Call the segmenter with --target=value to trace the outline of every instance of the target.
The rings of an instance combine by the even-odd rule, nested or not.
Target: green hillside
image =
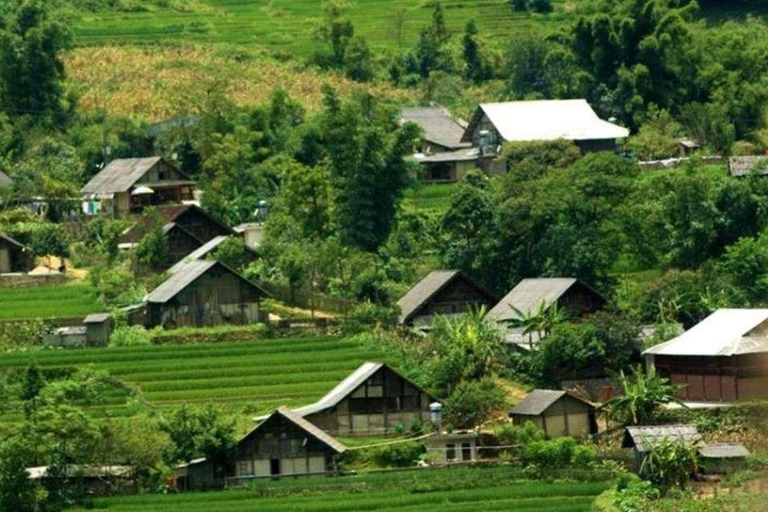
[[[243,45],[265,46],[271,49],[301,54],[310,54],[315,44],[312,40],[313,21],[321,15],[320,0],[202,0],[189,4],[187,9],[161,9],[144,12],[118,12],[102,11],[84,14],[74,28],[77,43],[87,45],[191,41],[200,42],[225,42]],[[357,0],[350,16],[357,30],[368,38],[371,44],[378,47],[396,47],[398,43],[395,33],[397,9],[405,9],[402,44],[408,45],[417,39],[421,27],[428,22],[431,12],[431,2],[406,0]],[[450,29],[459,31],[470,18],[474,18],[482,30],[490,36],[508,35],[513,30],[526,31],[534,24],[541,27],[556,23],[569,16],[565,1],[556,1],[555,12],[549,15],[533,15],[512,12],[507,0],[444,0],[442,4],[446,12],[446,20]]]
[[[23,368],[34,362],[47,374],[65,373],[69,369],[90,366],[97,370],[104,370],[132,388],[152,406],[164,407],[195,403],[200,404],[209,403],[243,405],[253,411],[267,412],[281,405],[294,406],[307,404],[317,400],[366,360],[379,360],[382,355],[363,348],[356,340],[325,337],[245,341],[244,342],[103,348],[5,353],[0,364],[0,371]],[[125,389],[117,387],[105,394],[99,404],[91,407],[96,416],[118,417],[132,414]],[[21,411],[17,408],[7,412],[3,419],[12,420],[20,418]]]

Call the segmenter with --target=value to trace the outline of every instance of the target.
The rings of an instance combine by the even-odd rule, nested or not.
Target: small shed
[[[233,229],[237,234],[241,236],[246,246],[251,249],[257,249],[263,241],[264,237],[263,223],[253,223],[245,223],[237,225]]]
[[[670,440],[689,444],[698,445],[702,443],[702,437],[695,425],[677,424],[671,424],[667,425],[647,426],[638,426],[626,427],[622,443],[622,448],[633,448],[637,464],[640,465],[645,457],[655,445],[665,440]]]
[[[691,139],[685,138],[678,139],[679,155],[682,158],[690,157],[692,156],[701,149],[701,145],[696,141]]]
[[[490,307],[497,301],[498,297],[462,271],[454,270],[443,270],[431,272],[408,291],[398,302],[401,312],[399,324],[425,327],[430,326],[437,315],[458,315],[480,306]]]
[[[464,463],[475,462],[478,458],[477,447],[479,435],[475,432],[459,432],[457,433],[442,433],[432,436],[427,439],[427,450],[434,462],[438,464],[448,464],[460,462]]]
[[[706,444],[701,446],[698,451],[701,463],[701,468],[704,474],[718,474],[720,475],[729,474],[745,468],[747,464],[747,458],[750,454],[748,450],[744,445],[736,443],[717,443],[715,444]]]
[[[731,176],[738,177],[744,177],[753,174],[760,175],[764,175],[768,174],[768,156],[734,156],[728,158],[728,169]]]
[[[88,315],[83,322],[86,328],[85,337],[85,341],[88,346],[104,346],[108,344],[112,328],[112,322],[110,313],[100,313]]]
[[[25,273],[34,268],[34,258],[24,245],[8,236],[0,233],[0,274],[9,273]]]
[[[515,425],[521,425],[530,421],[543,431],[548,437],[552,438],[565,436],[582,437],[597,433],[597,423],[594,405],[566,391],[536,389],[529,394],[510,411],[509,415]]]
[[[263,288],[247,279],[226,265],[218,261],[206,260],[193,260],[176,267],[170,277],[147,296],[147,327],[162,326],[166,328],[211,326],[223,324],[247,324],[262,321],[264,317],[261,307],[261,301],[270,295]]]

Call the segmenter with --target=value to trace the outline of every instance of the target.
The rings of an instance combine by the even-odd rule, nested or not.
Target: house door
[[[4,249],[0,249],[0,273],[7,273],[11,272],[10,253],[9,249],[2,248]]]
[[[281,473],[281,468],[280,459],[276,458],[272,458],[270,461],[270,475],[275,476],[279,476]]]

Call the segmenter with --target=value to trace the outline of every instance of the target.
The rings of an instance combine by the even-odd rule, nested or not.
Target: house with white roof
[[[629,136],[628,130],[611,122],[600,119],[585,99],[569,99],[567,100],[550,100],[520,101],[497,103],[483,103],[478,106],[461,140],[467,142],[480,149],[481,153],[494,152],[504,142],[518,142],[551,141],[561,139],[572,141],[584,152],[597,151],[612,151],[616,149],[616,141]]]
[[[647,367],[655,367],[658,374],[683,387],[678,398],[691,402],[731,403],[740,400],[768,398],[768,309],[719,309],[689,330],[673,339],[644,351]]]

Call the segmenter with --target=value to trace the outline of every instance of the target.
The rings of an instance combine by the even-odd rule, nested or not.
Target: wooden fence
[[[327,312],[345,316],[358,304],[354,300],[332,297],[304,288],[292,289],[289,287],[270,286],[265,288],[272,294],[274,298],[291,306],[298,307],[303,309]]]

